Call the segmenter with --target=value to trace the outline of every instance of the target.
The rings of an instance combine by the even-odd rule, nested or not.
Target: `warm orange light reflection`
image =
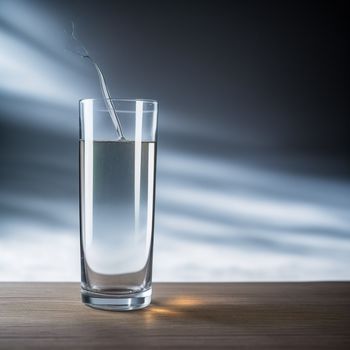
[[[157,306],[151,305],[153,306],[149,307],[144,315],[144,319],[146,323],[147,324],[151,325],[162,317],[176,317],[178,316],[178,312],[167,307]]]
[[[150,308],[150,312],[152,313],[166,315],[174,315],[178,313],[177,311],[169,309],[170,308],[155,306]]]
[[[147,324],[151,324],[162,317],[180,317],[186,315],[186,311],[190,311],[196,307],[205,304],[202,300],[198,298],[186,296],[180,296],[176,298],[159,301],[154,301],[144,314],[144,318]]]
[[[189,297],[182,296],[174,299],[171,301],[170,305],[175,306],[181,307],[192,306],[196,306],[204,304],[198,299],[193,298]]]
[[[200,298],[187,296],[181,296],[171,299],[167,299],[160,301],[155,301],[147,310],[144,315],[146,323],[151,324],[156,321],[164,317],[178,317],[182,316],[189,311],[195,310],[197,306],[201,306],[205,304]]]

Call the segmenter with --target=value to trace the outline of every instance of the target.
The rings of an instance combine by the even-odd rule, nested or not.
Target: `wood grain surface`
[[[335,283],[154,283],[153,303],[149,308],[140,311],[124,312],[112,312],[95,310],[82,304],[80,300],[79,283],[0,283],[0,349],[7,349],[196,349],[350,349],[350,282]]]

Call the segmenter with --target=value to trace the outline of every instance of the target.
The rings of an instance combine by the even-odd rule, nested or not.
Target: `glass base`
[[[148,289],[148,290],[136,293],[123,295],[119,294],[117,295],[98,293],[90,291],[83,289],[81,289],[82,302],[89,306],[93,308],[112,311],[127,311],[141,309],[146,307],[150,304],[151,300],[152,288]]]

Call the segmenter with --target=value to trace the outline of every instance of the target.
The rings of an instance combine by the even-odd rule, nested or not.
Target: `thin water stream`
[[[92,59],[85,47],[77,37],[75,30],[75,26],[72,21],[72,31],[71,36],[76,44],[74,52],[80,56],[89,60],[94,67],[97,73],[99,80],[101,88],[102,96],[109,114],[117,132],[119,137],[119,141],[126,141],[126,138],[124,136],[121,123],[118,117],[117,112],[110,94],[103,74],[97,63]]]

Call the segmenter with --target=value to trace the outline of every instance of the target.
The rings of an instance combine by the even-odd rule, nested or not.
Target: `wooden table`
[[[350,349],[350,283],[334,283],[154,283],[154,294],[152,306],[141,311],[125,312],[112,312],[95,310],[85,306],[80,301],[79,283],[0,283],[0,349],[184,349],[234,349]]]

